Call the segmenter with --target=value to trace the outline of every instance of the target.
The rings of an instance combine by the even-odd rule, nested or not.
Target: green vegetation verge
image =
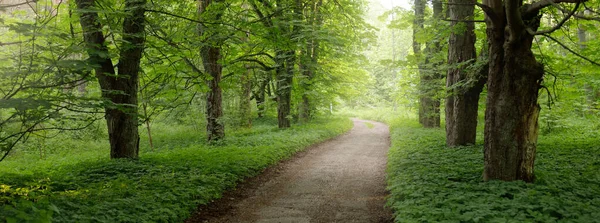
[[[451,149],[445,146],[445,134],[443,129],[423,129],[414,119],[394,118],[393,112],[366,112],[362,117],[386,122],[390,125],[392,145],[389,153],[388,168],[388,188],[391,193],[387,204],[394,210],[396,222],[600,222],[600,136],[597,131],[589,127],[581,126],[541,135],[539,139],[536,163],[536,181],[532,184],[521,182],[482,182],[483,162],[483,147],[480,135],[478,145]]]
[[[66,146],[59,151],[55,151],[44,159],[33,159],[34,155],[22,155],[0,163],[0,222],[183,222],[199,204],[205,204],[220,197],[225,190],[232,188],[241,180],[258,174],[267,167],[287,158],[310,145],[344,133],[352,127],[352,122],[345,118],[335,118],[318,120],[286,130],[280,130],[272,123],[256,123],[252,130],[240,130],[229,134],[225,140],[216,145],[207,145],[197,131],[187,128],[163,126],[154,128],[156,150],[152,152],[148,151],[138,161],[110,160],[107,156],[108,147],[98,142],[87,142],[76,144],[70,141],[65,141]]]

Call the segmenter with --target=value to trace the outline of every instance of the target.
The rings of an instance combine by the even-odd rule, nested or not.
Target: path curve
[[[191,218],[187,222],[241,223],[252,222],[268,223],[341,222],[391,222],[392,216],[391,211],[384,207],[387,193],[385,189],[385,171],[387,159],[387,153],[390,144],[388,127],[382,123],[353,119],[354,126],[351,131],[343,135],[312,147],[302,153],[272,169],[267,171],[256,179],[241,185],[234,194],[225,195],[213,208],[209,207],[202,208]]]

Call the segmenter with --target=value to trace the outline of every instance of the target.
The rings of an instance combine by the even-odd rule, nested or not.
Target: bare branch
[[[540,0],[542,1],[538,1],[531,4],[526,4],[521,7],[521,11],[524,17],[525,16],[533,14],[536,14],[542,9],[546,7],[560,3],[580,3],[588,1],[586,0]]]
[[[462,20],[446,19],[442,19],[443,21],[456,22],[468,22],[483,23],[487,21],[483,20]]]
[[[494,12],[492,8],[487,5],[480,3],[477,2],[473,3],[452,3],[446,2],[442,4],[453,5],[473,5],[477,6],[482,9],[487,16],[491,18],[489,19],[495,20],[497,19],[497,15]]]
[[[11,4],[0,4],[0,10],[7,9],[5,8],[17,7],[23,5],[28,5],[32,3],[36,3],[37,1],[38,0],[33,0],[31,1],[26,1],[21,3]]]
[[[550,29],[548,30],[534,32],[531,28],[527,28],[528,33],[531,35],[539,35],[551,33],[557,30],[564,25],[564,23],[572,17],[575,13],[579,7],[580,3],[581,2],[577,2],[575,6],[572,11],[571,11],[556,25]]]

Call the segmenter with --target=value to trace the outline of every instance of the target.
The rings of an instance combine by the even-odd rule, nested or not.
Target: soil
[[[263,223],[346,222],[392,222],[392,212],[384,206],[387,194],[385,187],[385,171],[387,159],[387,153],[390,144],[388,127],[382,123],[353,119],[354,126],[351,131],[341,136],[313,146],[297,154],[290,159],[268,169],[263,173],[242,183],[235,189],[224,194],[223,198],[208,205],[202,206],[186,222],[234,223],[257,222]]]

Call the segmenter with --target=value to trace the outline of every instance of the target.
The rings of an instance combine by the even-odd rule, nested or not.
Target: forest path
[[[202,207],[187,222],[243,223],[248,222],[273,223],[336,222],[392,222],[392,212],[384,207],[386,194],[385,171],[389,146],[389,131],[387,126],[382,123],[353,119],[354,127],[350,132],[328,141],[313,146],[278,165],[268,169],[261,175],[239,185],[236,190],[225,194],[223,198],[211,205]]]

